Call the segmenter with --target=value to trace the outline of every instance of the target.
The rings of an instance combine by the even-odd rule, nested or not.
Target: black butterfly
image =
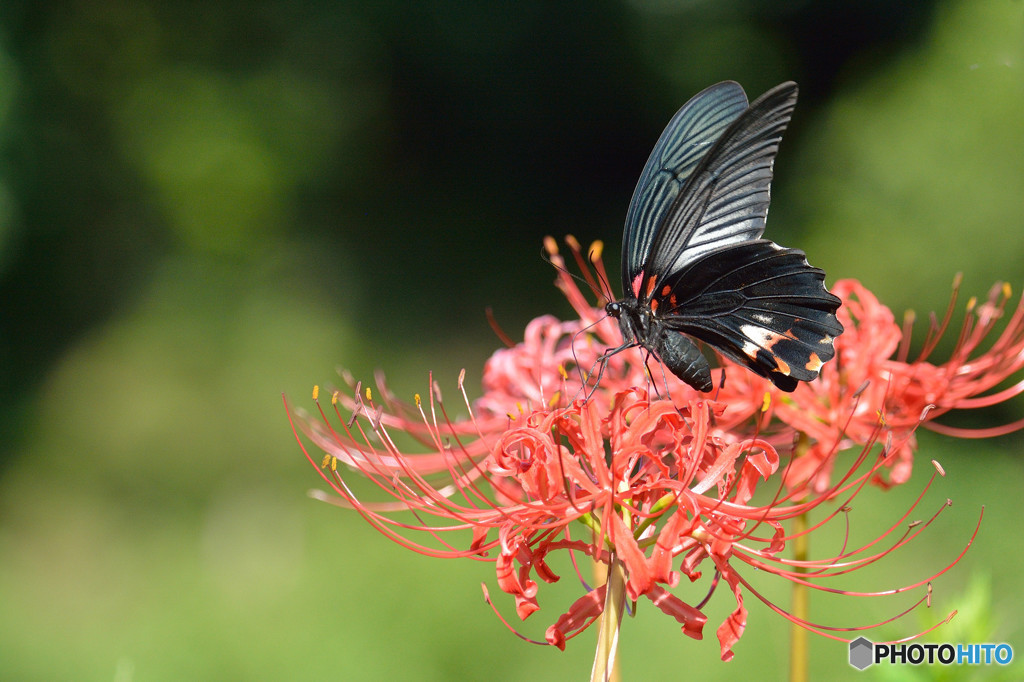
[[[801,382],[815,379],[822,364],[834,356],[833,340],[844,331],[835,314],[841,301],[823,287],[825,272],[808,264],[804,252],[761,239],[769,206],[773,161],[797,100],[797,85],[791,81],[775,87],[749,105],[741,85],[728,81],[711,86],[692,98],[675,114],[655,146],[639,180],[627,213],[622,252],[622,279],[625,298],[606,305],[606,313],[618,319],[625,343],[602,357],[639,345],[656,355],[676,376],[702,392],[713,388],[709,364],[697,346],[679,331],[704,342],[788,392]]]

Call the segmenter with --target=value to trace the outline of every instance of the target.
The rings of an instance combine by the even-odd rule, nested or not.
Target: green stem
[[[790,672],[790,682],[806,682],[808,678],[808,631],[794,622],[791,627]],[[808,519],[805,513],[794,518],[793,534],[794,560],[799,561],[807,561],[809,549],[808,535],[806,532]],[[791,612],[794,617],[804,621],[808,619],[808,588],[801,584],[793,583],[792,592],[792,605]],[[794,568],[797,573],[803,573],[807,570],[800,565]]]
[[[625,572],[622,564],[613,553],[611,562],[608,568],[604,609],[600,619],[597,648],[591,676],[592,682],[606,682],[618,678],[615,658],[617,650],[619,631],[625,605]]]

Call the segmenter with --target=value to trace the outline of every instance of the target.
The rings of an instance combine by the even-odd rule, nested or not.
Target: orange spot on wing
[[[805,366],[806,369],[810,371],[815,372],[819,371],[823,364],[823,363],[817,354],[811,352],[809,362]]]
[[[777,343],[789,337],[785,335],[772,333],[766,337],[765,344],[766,349],[772,349]]]
[[[652,276],[648,279],[646,287],[645,296],[648,299],[652,294],[656,285],[657,280],[657,276]]]

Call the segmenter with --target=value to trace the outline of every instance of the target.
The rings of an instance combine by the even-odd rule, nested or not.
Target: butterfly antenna
[[[580,242],[571,234],[566,236],[565,240],[570,249],[585,280],[587,285],[595,295],[600,303],[602,298],[605,298],[605,291],[601,288],[601,284],[593,273],[604,269],[598,266],[603,250],[603,242],[597,240],[593,242],[585,259]]]
[[[600,292],[594,290],[594,285],[591,277],[584,271],[584,277],[574,274],[566,268],[563,260],[558,252],[554,238],[547,237],[542,252],[542,259],[557,270],[577,281],[582,285],[595,291],[596,296],[601,296]]]
[[[600,295],[599,304],[602,300],[606,303],[616,300],[601,257],[603,249],[603,242],[599,241],[595,241],[588,253],[588,258],[597,278],[600,289]]]

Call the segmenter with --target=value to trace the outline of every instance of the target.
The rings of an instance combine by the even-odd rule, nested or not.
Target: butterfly
[[[741,85],[728,80],[709,87],[690,99],[673,117],[656,144],[642,172],[627,212],[622,249],[623,299],[606,304],[606,313],[618,320],[624,344],[603,354],[602,360],[627,348],[641,346],[659,359],[675,376],[704,393],[713,389],[710,364],[690,337],[704,342],[789,393],[802,381],[811,381],[835,354],[833,341],[844,330],[836,315],[841,300],[826,290],[823,270],[810,266],[803,251],[783,247],[761,237],[766,225],[774,160],[797,99],[797,85],[791,81],[776,86],[749,105]]]

